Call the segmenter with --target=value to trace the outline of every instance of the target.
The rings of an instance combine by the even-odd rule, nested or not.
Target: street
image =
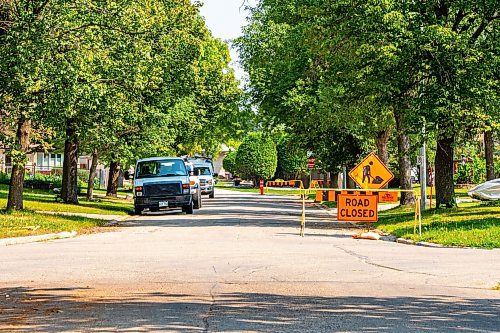
[[[305,238],[299,237],[301,202],[291,197],[277,196],[260,196],[256,194],[218,190],[215,199],[204,198],[203,208],[191,216],[174,212],[164,212],[129,218],[121,227],[107,232],[81,236],[71,239],[0,247],[0,332],[181,332],[370,332],[435,331],[500,332],[500,291],[492,290],[500,281],[500,250],[418,247],[383,241],[355,240],[350,236],[358,230],[343,228],[324,211],[308,206]]]

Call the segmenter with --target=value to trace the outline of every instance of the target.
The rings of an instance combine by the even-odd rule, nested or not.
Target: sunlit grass
[[[402,207],[380,213],[378,227],[380,229],[396,236],[411,239],[417,241],[424,241],[437,243],[450,246],[463,246],[489,248],[500,248],[500,204],[498,201],[494,203],[480,203],[478,202],[463,204],[456,208],[448,209],[434,209],[423,212],[422,217],[422,237],[414,233],[414,212],[413,208],[406,208]]]
[[[88,201],[81,197],[78,205],[66,204],[55,201],[55,194],[48,191],[25,189],[24,192],[24,205],[26,209],[34,211],[68,212],[73,213],[99,214],[104,215],[128,215],[132,210],[132,201],[130,200],[105,198],[92,201]],[[0,209],[5,208],[7,203],[8,191],[8,186],[4,185],[0,185]]]
[[[8,213],[4,211],[0,211],[0,238],[4,238],[25,236],[29,236],[68,231],[76,231],[80,233],[92,232],[92,229],[103,225],[106,221],[80,217],[49,215],[36,213],[27,211]]]

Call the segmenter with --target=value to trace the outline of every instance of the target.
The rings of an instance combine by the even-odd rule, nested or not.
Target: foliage
[[[238,149],[235,161],[237,174],[243,178],[253,180],[256,187],[256,182],[260,179],[268,179],[272,178],[276,170],[277,164],[277,155],[276,146],[271,137],[259,132],[255,132],[247,134],[248,135]]]
[[[274,177],[284,179],[297,179],[301,173],[307,172],[307,153],[304,149],[291,139],[291,137],[286,135],[280,135],[277,140],[276,150],[277,148],[277,168]]]
[[[10,183],[10,175],[6,173],[0,172],[0,184],[9,185]]]
[[[236,159],[237,151],[230,151],[225,157],[223,161],[223,168],[230,173],[234,175],[236,174]]]
[[[478,184],[482,183],[486,181],[486,161],[478,156],[473,156],[473,161],[471,166],[472,178],[472,184]]]
[[[246,118],[240,107],[240,90],[231,68],[227,44],[212,36],[199,13],[198,4],[185,0],[177,1],[149,0],[109,2],[51,0],[45,1],[11,0],[0,4],[0,101],[2,142],[12,146],[16,133],[12,130],[19,121],[28,121],[34,129],[31,142],[46,145],[47,141],[61,149],[64,141],[72,142],[76,148],[81,144],[84,151],[88,153],[96,151],[103,162],[118,162],[126,168],[137,158],[163,154],[175,154],[189,151],[214,150],[221,142],[243,135]],[[26,152],[15,150],[14,162],[24,166]]]
[[[330,150],[327,154],[329,161],[341,161],[345,165],[365,148],[360,144],[353,145],[353,149],[343,150],[342,142],[371,142],[378,131],[394,127],[394,120],[401,120],[399,127],[407,130],[408,134],[420,134],[422,127],[426,126],[428,138],[438,140],[462,136],[470,141],[475,134],[498,124],[498,42],[498,8],[495,1],[474,2],[466,1],[445,2],[441,1],[368,1],[360,3],[295,0],[261,0],[251,11],[250,22],[237,42],[243,59],[243,65],[249,74],[249,90],[266,124],[283,124],[311,150]],[[439,182],[438,192],[443,193],[451,187]],[[448,178],[437,172],[440,178],[453,188]],[[438,165],[439,171],[451,169],[451,165]],[[318,145],[325,136],[334,138]],[[401,174],[408,168],[401,163]],[[321,149],[311,149],[315,143]],[[400,154],[408,154],[401,148]],[[328,165],[332,170],[338,166]]]
[[[456,184],[471,184],[472,180],[470,166],[467,164],[465,164],[459,163],[457,172],[455,175],[455,180]]]

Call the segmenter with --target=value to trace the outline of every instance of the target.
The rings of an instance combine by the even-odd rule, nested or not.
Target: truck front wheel
[[[190,215],[191,214],[193,214],[194,210],[194,206],[192,201],[191,203],[182,207],[182,211],[185,212]]]
[[[198,191],[196,195],[196,199],[194,198],[193,197],[194,205],[194,209],[200,209],[202,206],[202,200],[201,191]]]
[[[209,194],[209,198],[213,199],[215,196],[215,191],[214,190]]]
[[[134,215],[141,215],[143,210],[142,208],[135,206],[134,207]]]

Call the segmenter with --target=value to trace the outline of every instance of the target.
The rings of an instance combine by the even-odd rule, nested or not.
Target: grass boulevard
[[[81,197],[79,205],[70,205],[56,202],[54,194],[50,191],[35,190],[25,189],[24,197],[25,199],[25,211],[7,213],[4,211],[0,212],[0,238],[40,235],[50,233],[55,233],[67,231],[76,231],[79,233],[85,233],[92,232],[106,223],[105,219],[99,219],[76,216],[71,216],[55,215],[42,212],[59,213],[76,213],[102,215],[128,215],[132,210],[131,200],[105,198],[93,201],[87,201]],[[8,193],[8,186],[4,185],[0,185],[0,207],[5,207]]]

